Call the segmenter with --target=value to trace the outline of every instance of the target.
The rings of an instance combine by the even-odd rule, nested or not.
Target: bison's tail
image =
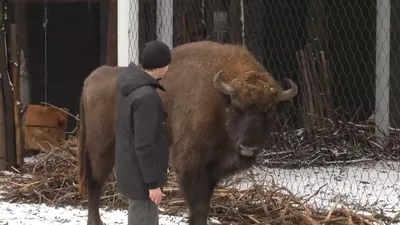
[[[78,154],[78,158],[79,180],[79,191],[82,196],[86,194],[87,193],[88,185],[89,180],[90,182],[91,173],[91,169],[86,143],[86,128],[84,102],[84,94],[82,91],[82,95],[80,101],[80,114],[79,129],[78,133],[79,139]]]

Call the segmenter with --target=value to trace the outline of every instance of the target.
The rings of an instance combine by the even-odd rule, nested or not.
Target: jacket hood
[[[160,84],[158,80],[154,78],[144,71],[143,71],[141,67],[132,62],[128,65],[128,66],[126,70],[120,74],[118,78],[117,77],[116,86],[117,90],[123,95],[125,96],[141,86],[150,85],[165,91],[165,90]]]

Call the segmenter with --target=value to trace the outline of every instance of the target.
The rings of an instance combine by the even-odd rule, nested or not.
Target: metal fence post
[[[384,146],[385,142],[383,138],[389,136],[389,95],[390,67],[390,13],[391,9],[390,4],[390,0],[377,0],[377,16],[376,39],[376,90],[375,101],[376,111],[375,122],[376,126],[375,133],[376,134],[378,143],[382,146]]]

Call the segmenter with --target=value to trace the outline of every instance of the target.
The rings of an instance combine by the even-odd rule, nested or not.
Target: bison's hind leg
[[[110,143],[103,147],[103,149],[96,149],[99,151],[92,151],[93,154],[90,155],[90,163],[92,170],[92,174],[91,179],[88,183],[88,225],[99,225],[103,224],[101,220],[99,212],[101,191],[104,184],[107,180],[112,171],[114,164],[115,151],[114,142]]]
[[[217,184],[219,180],[214,176],[213,177],[212,168],[211,167],[195,170],[190,170],[193,172],[186,172],[180,176],[180,186],[183,194],[188,206],[189,210],[189,225],[207,225],[208,217],[210,209],[210,204],[212,195]]]

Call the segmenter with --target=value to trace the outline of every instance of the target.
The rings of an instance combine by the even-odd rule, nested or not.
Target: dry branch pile
[[[316,212],[307,206],[307,200],[298,199],[291,191],[283,187],[261,188],[253,179],[253,186],[247,190],[231,189],[220,187],[215,191],[210,215],[218,218],[224,224],[348,224],[373,224],[376,219],[366,216],[357,214],[344,207],[340,208],[333,208],[328,215]],[[86,200],[81,198],[78,193],[76,171],[76,142],[69,141],[59,148],[54,148],[43,153],[37,162],[25,164],[19,171],[23,176],[17,176],[10,181],[8,196],[2,201],[37,203],[77,205],[86,205]],[[176,215],[187,211],[185,204],[181,196],[172,173],[168,184],[164,191],[166,195],[161,207],[165,209],[164,213]],[[121,208],[126,207],[126,201],[116,192],[114,179],[112,175],[102,194],[101,201],[102,205],[111,208]]]
[[[290,168],[294,168],[314,166],[321,166],[339,164],[347,164],[370,161],[383,160],[393,160],[398,161],[400,158],[400,130],[392,128],[387,147],[383,148],[376,142],[375,135],[375,127],[367,124],[358,124],[347,122],[337,121],[331,128],[309,129],[300,129],[288,132],[272,133],[270,137],[270,143],[272,143],[263,153],[259,162],[269,167]],[[328,121],[333,124],[335,122]]]

